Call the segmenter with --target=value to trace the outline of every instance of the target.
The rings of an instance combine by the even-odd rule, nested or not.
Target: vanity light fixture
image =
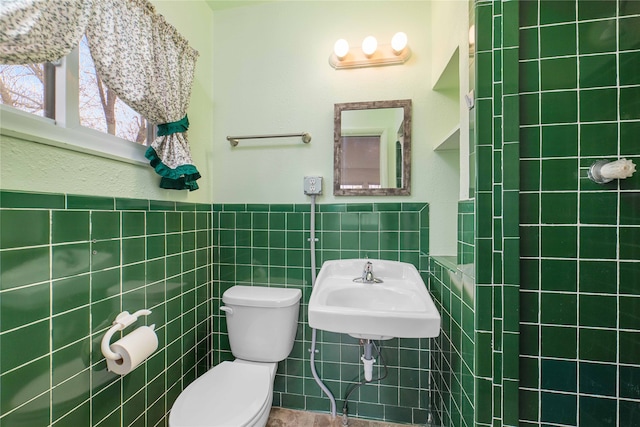
[[[360,49],[354,48],[350,48],[349,43],[344,39],[339,39],[334,46],[334,50],[329,59],[329,63],[333,68],[338,69],[360,68],[367,67],[387,65],[397,65],[402,64],[408,60],[411,55],[411,52],[407,44],[408,40],[407,35],[402,32],[394,34],[390,44],[386,45],[379,45],[375,37],[371,36],[366,37],[363,41]]]

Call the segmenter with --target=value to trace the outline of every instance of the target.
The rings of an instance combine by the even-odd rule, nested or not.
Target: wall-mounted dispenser
[[[152,311],[144,309],[131,314],[126,311],[119,314],[113,323],[113,325],[105,334],[101,343],[101,350],[106,359],[108,370],[116,374],[123,375],[127,374],[133,370],[138,366],[158,348],[158,341],[157,336],[154,330],[155,325],[147,326],[142,326],[110,345],[110,340],[115,333],[124,329],[135,322],[142,315],[149,315]]]
[[[615,179],[624,179],[632,176],[636,169],[635,164],[630,160],[624,158],[616,161],[600,160],[595,162],[588,170],[588,177],[593,181],[599,184],[607,183]]]

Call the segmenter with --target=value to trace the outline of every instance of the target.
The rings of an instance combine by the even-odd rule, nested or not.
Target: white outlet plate
[[[318,195],[322,194],[322,177],[314,176],[304,177],[304,193],[307,195]]]

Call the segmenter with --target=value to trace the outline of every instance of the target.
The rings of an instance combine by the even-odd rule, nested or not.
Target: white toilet
[[[179,395],[170,412],[168,427],[265,427],[272,404],[273,385],[278,363],[289,355],[293,347],[296,332],[301,293],[299,289],[270,288],[264,287],[235,286],[225,292],[222,299],[225,306],[220,308],[226,312],[227,326],[231,350],[236,359],[232,362],[225,361],[214,367],[193,382]]]

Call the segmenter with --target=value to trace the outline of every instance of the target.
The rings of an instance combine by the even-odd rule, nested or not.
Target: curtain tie
[[[185,131],[188,130],[189,122],[186,114],[181,120],[157,125],[157,136],[163,136]]]

